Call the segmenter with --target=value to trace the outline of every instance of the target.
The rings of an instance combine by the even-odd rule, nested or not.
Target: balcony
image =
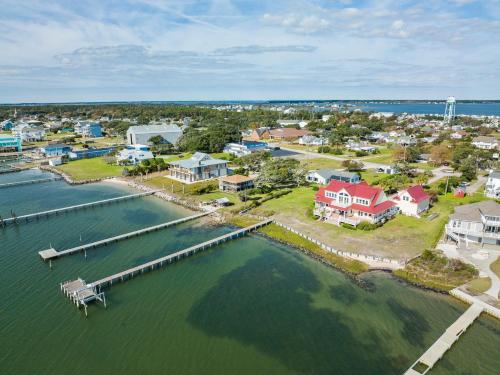
[[[447,234],[451,233],[458,234],[468,235],[476,237],[485,238],[483,237],[491,238],[500,239],[500,232],[495,233],[493,232],[486,232],[482,231],[470,230],[464,228],[458,227],[453,227],[449,225],[446,225],[445,228]]]

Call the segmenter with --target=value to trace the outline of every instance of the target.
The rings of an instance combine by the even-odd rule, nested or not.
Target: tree
[[[446,144],[438,144],[440,145],[436,145],[431,148],[431,158],[432,162],[436,165],[441,165],[443,164],[450,159],[451,155],[451,151]]]
[[[165,140],[162,136],[158,135],[156,135],[149,138],[148,142],[154,145],[159,145],[164,143],[165,141]]]
[[[477,171],[476,162],[474,158],[471,157],[466,159],[460,164],[459,170],[462,174],[462,178],[467,180],[470,181],[476,178]]]
[[[256,180],[256,185],[260,187],[262,186],[275,187],[281,187],[295,185],[299,186],[301,184],[305,181],[305,171],[300,167],[300,163],[297,159],[288,158],[286,159],[268,159],[263,166],[260,174]]]
[[[261,168],[261,167],[266,161],[270,159],[271,155],[268,151],[260,151],[246,155],[245,155],[235,160],[238,165],[246,167],[249,171],[258,172]]]
[[[420,149],[416,146],[409,146],[405,147],[401,146],[396,146],[393,152],[394,159],[397,161],[409,162],[410,163],[417,162],[420,155]]]
[[[457,145],[453,150],[451,160],[452,158],[453,167],[455,170],[459,170],[460,166],[461,166],[462,162],[474,153],[474,149],[469,145]]]
[[[342,166],[351,172],[356,171],[360,171],[364,169],[364,165],[362,162],[354,160],[345,160],[342,162]]]

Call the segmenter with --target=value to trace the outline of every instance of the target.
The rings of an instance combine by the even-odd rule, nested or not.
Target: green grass
[[[490,265],[490,269],[500,278],[500,257],[499,257]]]
[[[467,289],[473,292],[479,293],[483,293],[490,289],[492,282],[491,284],[491,279],[488,277],[483,277],[481,278],[477,278],[469,282],[466,286]]]
[[[257,230],[260,232],[270,237],[299,248],[303,249],[320,257],[334,266],[350,273],[357,274],[364,272],[368,269],[367,265],[356,260],[347,259],[326,251],[316,244],[310,241],[275,224],[271,224]]]
[[[324,158],[320,158],[304,159],[301,162],[302,167],[307,170],[314,170],[326,168],[330,168],[335,169],[342,168],[342,163],[341,161]]]
[[[394,163],[394,158],[391,151],[391,153],[387,153],[380,155],[381,154],[370,156],[372,157],[368,157],[361,159],[364,161],[377,163],[391,165]]]
[[[158,155],[158,157],[163,158],[166,163],[174,161],[183,160],[189,159],[192,155],[192,153],[181,153],[183,154],[171,155]]]
[[[315,192],[312,187],[301,187],[293,189],[291,193],[279,198],[265,202],[251,212],[257,215],[274,215],[275,218],[284,223],[340,250],[389,256],[400,259],[412,257],[419,254],[426,249],[434,248],[442,233],[449,214],[453,212],[453,207],[459,204],[473,203],[485,199],[481,194],[472,195],[462,199],[454,198],[451,193],[446,196],[439,196],[439,200],[429,212],[439,214],[436,218],[430,221],[425,218],[417,218],[400,215],[386,223],[381,227],[372,231],[351,230],[327,223],[317,221],[312,215]]]
[[[56,168],[69,175],[74,181],[78,181],[94,179],[100,179],[108,177],[122,176],[123,167],[113,164],[107,164],[103,158],[91,158],[89,159],[83,159],[69,162],[69,163],[58,166]]]

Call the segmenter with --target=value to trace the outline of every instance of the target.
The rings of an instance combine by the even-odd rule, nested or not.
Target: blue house
[[[100,124],[96,122],[83,121],[79,121],[74,127],[74,132],[83,136],[84,137],[92,137],[90,138],[102,137],[102,128]]]
[[[21,152],[22,150],[22,142],[20,137],[8,136],[0,135],[0,153],[3,152]]]
[[[0,129],[5,131],[6,130],[11,131],[14,126],[13,122],[10,120],[6,120],[0,123]]]
[[[85,150],[81,150],[70,152],[69,155],[70,159],[78,159],[91,158],[103,156],[108,154],[117,149],[115,148],[117,147],[110,147],[106,148],[90,148]]]
[[[40,148],[40,152],[46,156],[49,157],[56,156],[60,156],[69,154],[72,150],[73,149],[69,146],[64,144],[50,144],[48,145]]]

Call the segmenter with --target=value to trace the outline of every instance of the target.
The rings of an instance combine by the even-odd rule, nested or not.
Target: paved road
[[[477,181],[472,184],[466,188],[466,191],[469,195],[474,193],[478,190],[479,190],[481,186],[485,184],[487,180],[487,176],[478,176]]]
[[[434,176],[432,177],[428,180],[428,184],[431,184],[437,181],[442,178],[452,176],[460,176],[460,172],[454,172],[451,167],[442,166],[434,169],[433,168],[432,172]]]

